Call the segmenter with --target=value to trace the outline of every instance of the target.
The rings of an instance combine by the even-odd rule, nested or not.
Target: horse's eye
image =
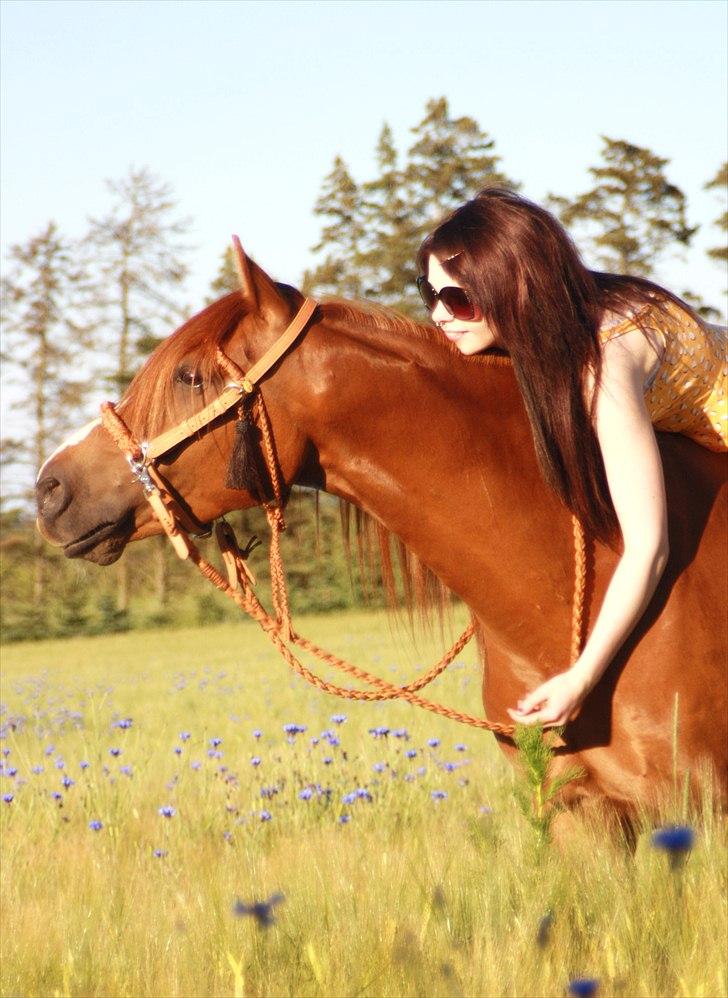
[[[202,390],[203,382],[200,374],[196,369],[187,367],[182,367],[177,370],[175,377],[176,381],[196,391]]]

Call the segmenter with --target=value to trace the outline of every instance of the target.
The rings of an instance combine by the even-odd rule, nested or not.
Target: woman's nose
[[[452,317],[451,313],[446,309],[442,302],[438,299],[433,310],[432,309],[431,316],[433,322],[438,323],[450,320]]]

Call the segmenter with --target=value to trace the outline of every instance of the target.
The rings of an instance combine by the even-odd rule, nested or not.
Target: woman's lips
[[[462,330],[441,329],[446,338],[453,342],[465,335],[466,331]]]

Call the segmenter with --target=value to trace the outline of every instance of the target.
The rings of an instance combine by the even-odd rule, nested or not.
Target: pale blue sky
[[[445,94],[455,115],[470,114],[495,138],[505,171],[523,182],[525,193],[538,201],[549,191],[570,195],[584,189],[603,134],[644,144],[672,160],[668,174],[689,196],[691,221],[703,224],[697,245],[685,261],[670,261],[658,276],[679,291],[690,286],[718,305],[723,303],[724,274],[701,251],[721,238],[711,223],[721,210],[717,199],[701,189],[726,157],[726,6],[721,0],[568,2],[373,0],[349,2],[196,2],[5,0],[2,4],[2,248],[31,236],[52,218],[70,235],[81,235],[88,215],[103,211],[108,201],[102,180],[122,176],[130,165],[146,165],[172,185],[182,214],[193,216],[191,268],[187,297],[191,306],[200,307],[231,231],[239,232],[246,248],[276,277],[298,283],[321,227],[311,212],[323,178],[340,152],[359,181],[371,176],[373,149],[382,123],[389,120],[401,149],[409,143],[409,128],[421,119],[427,98]]]

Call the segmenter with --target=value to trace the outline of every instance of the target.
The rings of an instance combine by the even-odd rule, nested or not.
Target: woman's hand
[[[518,724],[531,725],[539,723],[546,727],[564,725],[574,716],[590,689],[590,685],[582,673],[573,668],[552,678],[518,701],[516,710],[508,709],[509,716]]]

